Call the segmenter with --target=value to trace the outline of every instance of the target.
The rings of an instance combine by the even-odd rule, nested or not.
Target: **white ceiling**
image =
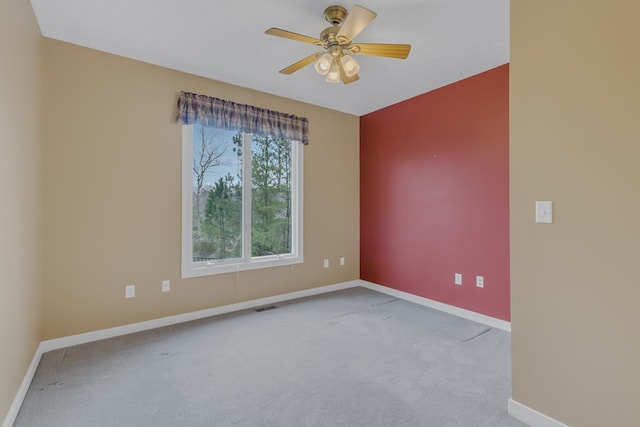
[[[42,32],[44,36],[245,87],[357,115],[362,115],[509,62],[509,0],[360,0],[353,2],[329,0],[31,0]],[[279,70],[317,51],[316,46],[263,34],[269,27],[276,27],[315,37],[329,25],[323,18],[324,8],[334,3],[350,9],[355,3],[374,11],[379,15],[355,40],[364,43],[407,43],[413,45],[408,60],[360,56],[354,57],[360,64],[360,81],[347,85],[326,83],[311,65],[291,75],[278,74]]]

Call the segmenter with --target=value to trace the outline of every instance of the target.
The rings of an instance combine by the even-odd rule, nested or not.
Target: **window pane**
[[[193,128],[193,194],[192,201],[193,222],[193,247],[192,256],[194,262],[219,260],[242,257],[242,136],[237,132],[205,127],[195,124]]]
[[[252,252],[252,257],[291,253],[291,238],[292,234],[291,209],[292,198],[291,187],[291,142],[287,140],[260,136],[254,136],[252,142]]]

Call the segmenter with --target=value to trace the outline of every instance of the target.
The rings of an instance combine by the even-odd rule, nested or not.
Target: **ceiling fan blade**
[[[340,62],[340,69],[341,79],[344,84],[348,84],[356,81],[360,79],[357,73],[350,77],[348,76],[347,75],[342,64],[342,62]]]
[[[336,39],[342,44],[345,44],[351,41],[367,26],[377,17],[377,13],[357,5],[352,8],[340,29],[336,35]]]
[[[320,53],[316,53],[309,56],[279,71],[280,73],[285,74],[291,74],[312,63],[320,56],[324,53],[322,52]]]
[[[277,28],[271,28],[267,30],[266,29],[265,34],[276,36],[303,42],[313,44],[320,46],[324,46],[324,42],[322,40],[292,32],[285,30]]]
[[[348,50],[353,54],[375,56],[386,57],[400,59],[406,59],[410,53],[411,45],[405,44],[388,44],[366,43],[360,43],[349,46]]]

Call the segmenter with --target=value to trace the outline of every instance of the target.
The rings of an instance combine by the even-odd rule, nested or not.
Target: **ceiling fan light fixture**
[[[351,77],[358,73],[359,69],[359,65],[352,57],[348,55],[344,55],[341,59],[343,68],[345,72],[345,74],[349,77]]]
[[[350,84],[359,80],[358,74],[360,66],[350,55],[363,55],[401,59],[407,59],[412,45],[404,44],[372,43],[362,43],[354,44],[354,39],[377,17],[376,13],[363,7],[355,5],[349,12],[342,6],[333,5],[325,9],[325,18],[332,26],[323,30],[318,38],[308,36],[277,28],[271,28],[265,31],[266,34],[306,43],[321,47],[324,51],[314,53],[282,69],[280,73],[289,75],[313,63],[317,73],[325,76],[326,82]]]
[[[328,53],[324,53],[326,54],[321,55],[319,59],[317,60],[315,65],[315,69],[319,74],[324,75],[328,75],[326,74],[330,71],[331,65],[332,67],[333,57]]]
[[[338,61],[338,59],[334,59],[331,64],[331,66],[327,74],[326,81],[326,82],[333,83],[339,83],[340,81],[340,67]]]

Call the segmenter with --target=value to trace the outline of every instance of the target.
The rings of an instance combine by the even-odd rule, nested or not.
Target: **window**
[[[182,139],[183,148],[182,233],[183,237],[182,260],[182,277],[191,277],[292,264],[302,262],[302,149],[299,143],[285,138],[254,134],[195,124],[183,124]]]

